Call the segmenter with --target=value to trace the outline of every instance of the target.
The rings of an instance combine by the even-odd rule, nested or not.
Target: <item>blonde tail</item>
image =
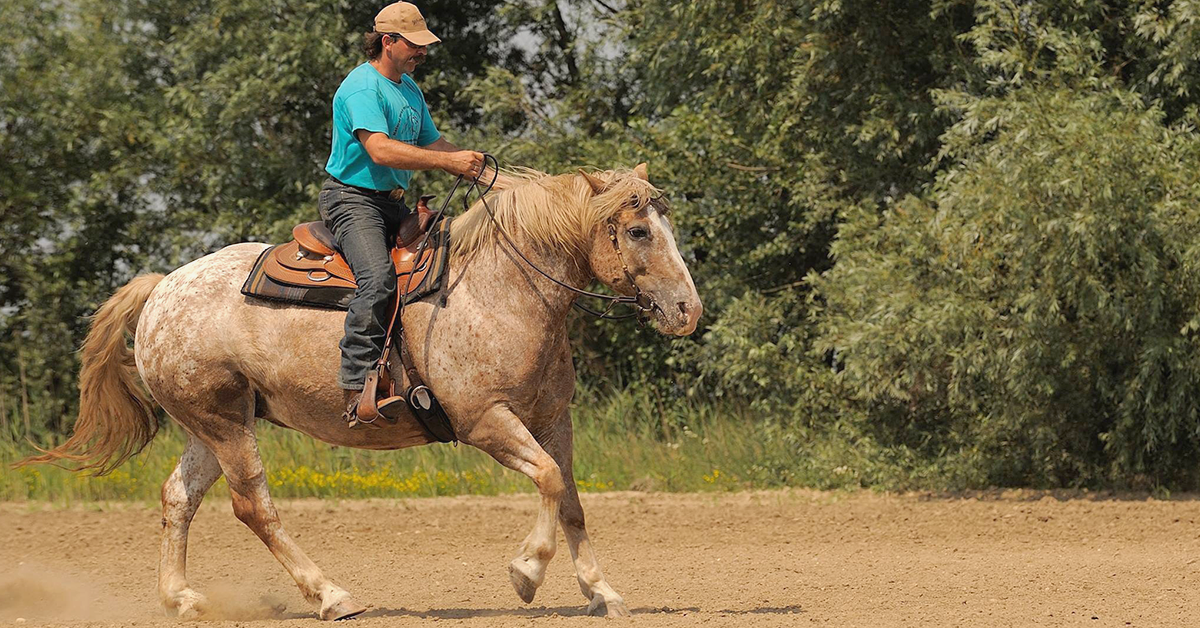
[[[126,338],[135,334],[137,323],[144,306],[156,286],[164,277],[161,273],[138,276],[118,290],[95,314],[81,352],[80,391],[79,413],[71,437],[64,443],[53,449],[20,461],[14,466],[65,461],[84,463],[73,470],[96,469],[95,475],[106,474],[140,451],[154,438],[158,427],[152,401],[139,383],[133,356]]]

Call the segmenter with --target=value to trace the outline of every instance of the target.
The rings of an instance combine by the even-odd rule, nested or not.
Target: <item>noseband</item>
[[[469,206],[469,198],[472,192],[478,193],[480,199],[492,222],[510,249],[520,257],[527,265],[552,282],[580,296],[599,299],[608,303],[603,311],[592,310],[576,301],[571,304],[578,309],[598,318],[610,320],[618,320],[637,317],[639,323],[644,325],[651,311],[658,305],[638,286],[623,257],[617,236],[617,228],[613,218],[609,218],[607,222],[608,235],[621,266],[626,279],[634,290],[634,296],[612,295],[602,294],[576,288],[557,279],[548,274],[527,258],[513,242],[497,220],[486,198],[486,194],[492,189],[499,175],[498,161],[491,155],[484,153],[485,166],[491,166],[495,174],[492,181],[482,190],[477,179],[471,182],[464,197],[464,205]],[[611,310],[619,304],[628,304],[636,310],[630,314],[618,315],[610,315]]]

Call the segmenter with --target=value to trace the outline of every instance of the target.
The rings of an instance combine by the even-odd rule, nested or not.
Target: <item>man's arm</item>
[[[356,138],[361,142],[374,163],[396,169],[411,170],[420,170],[441,169],[453,174],[474,178],[481,173],[483,165],[483,157],[481,153],[459,149],[442,137],[425,147],[418,147],[389,138],[386,134],[359,129],[355,133]]]
[[[436,141],[423,147],[424,149],[442,152],[454,152],[462,150],[452,143],[446,140],[444,136],[440,136]]]
[[[493,169],[484,166],[484,171],[482,175],[477,177],[482,183],[487,183],[495,179],[495,184],[498,189],[505,189],[513,186],[510,178],[505,175],[496,173]],[[439,139],[423,147],[424,149],[443,152],[454,152],[462,150],[442,136]]]

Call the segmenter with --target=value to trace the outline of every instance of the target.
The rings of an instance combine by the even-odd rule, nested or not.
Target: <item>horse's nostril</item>
[[[687,317],[689,308],[687,302],[677,302],[677,306],[680,312]]]

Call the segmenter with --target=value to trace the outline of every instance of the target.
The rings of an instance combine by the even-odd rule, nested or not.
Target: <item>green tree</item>
[[[977,49],[979,67],[992,77],[982,91],[952,90],[938,94],[944,110],[958,118],[942,137],[941,169],[934,187],[891,204],[885,212],[861,211],[847,215],[833,248],[834,268],[811,279],[821,298],[819,351],[835,353],[840,373],[834,389],[849,399],[847,414],[860,418],[860,432],[890,447],[916,451],[921,459],[939,461],[959,485],[1062,485],[1195,486],[1199,439],[1197,379],[1195,248],[1200,217],[1194,171],[1199,139],[1189,124],[1169,124],[1169,116],[1141,93],[1124,88],[1108,72],[1104,41],[1058,21],[1053,11],[996,3],[978,8],[979,22],[965,37]]]
[[[117,287],[140,271],[165,271],[222,246],[245,239],[281,239],[294,222],[315,217],[315,196],[329,148],[330,100],[341,78],[363,58],[357,48],[378,7],[317,0],[295,3],[224,0],[172,2],[78,0],[60,3],[19,0],[0,16],[0,156],[7,165],[0,173],[0,379],[10,406],[21,386],[33,397],[34,428],[64,431],[73,416],[76,365],[74,353],[86,329],[86,317]],[[501,24],[492,2],[433,2],[424,9],[447,44],[432,49],[424,80],[438,122],[448,129],[470,125],[478,112],[460,94],[463,82],[494,64],[522,64],[523,57],[492,25]],[[435,174],[426,180],[434,188],[442,182]]]
[[[75,366],[74,353],[82,319],[123,279],[121,269],[140,266],[155,246],[142,226],[149,211],[148,200],[139,195],[142,173],[135,165],[146,150],[146,112],[154,107],[133,87],[125,71],[140,64],[141,58],[107,36],[119,27],[100,12],[78,12],[56,4],[22,0],[1,15],[0,21],[0,135],[0,231],[0,384],[13,394],[20,386],[30,401],[34,428],[65,429],[72,417]],[[86,48],[88,56],[71,53]],[[11,403],[19,394],[4,395]]]

